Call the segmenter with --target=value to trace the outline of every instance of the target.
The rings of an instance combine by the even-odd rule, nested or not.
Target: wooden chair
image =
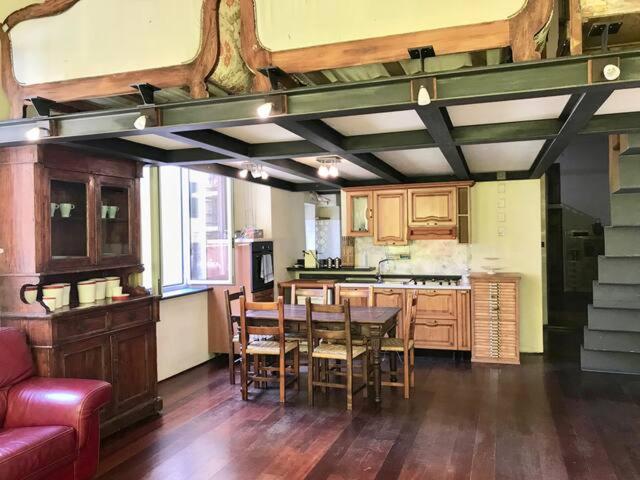
[[[248,386],[254,382],[266,383],[279,382],[280,403],[285,403],[285,387],[294,382],[299,386],[299,356],[298,341],[286,341],[284,323],[284,302],[283,297],[279,296],[277,302],[247,302],[245,296],[240,296],[240,339],[242,347],[241,353],[242,359],[241,369],[242,399],[248,401]],[[248,324],[246,314],[247,310],[277,311],[277,326],[255,326]],[[293,361],[290,365],[292,376],[288,382],[286,378],[287,370],[286,355],[289,351],[293,353]],[[261,360],[265,357],[274,357],[278,357],[278,367],[271,367]],[[260,340],[250,341],[250,335],[273,336],[273,340]],[[254,356],[254,366],[253,373],[249,373],[248,355]],[[272,376],[271,372],[278,372],[278,376]]]
[[[373,307],[374,298],[373,291],[373,286],[369,286],[368,288],[364,289],[361,287],[357,289],[341,289],[339,285],[336,285],[335,290],[335,305],[342,305],[344,299],[365,299],[360,301],[363,305],[361,306]]]
[[[364,388],[363,396],[367,398],[367,389],[369,374],[368,364],[367,345],[353,345],[351,335],[351,325],[349,300],[345,300],[342,305],[319,305],[311,303],[310,297],[306,300],[306,312],[309,355],[308,382],[308,402],[311,407],[314,402],[314,387],[346,389],[347,395],[347,410],[352,410],[352,403],[353,395]],[[328,324],[313,317],[317,313],[341,314],[345,320],[341,328],[335,328],[335,324]],[[359,358],[363,361],[363,384],[354,390],[353,385],[354,374],[352,361]],[[344,375],[346,379],[346,384],[330,382],[329,374],[336,375],[335,368],[345,369]],[[332,370],[325,368],[322,372],[318,367],[318,363],[323,364],[329,360],[341,361],[340,365],[334,366]]]
[[[245,296],[245,288],[243,285],[238,292],[231,294],[229,290],[225,290],[225,307],[227,319],[228,332],[229,364],[229,368],[230,384],[235,384],[235,365],[241,361],[241,357],[235,358],[235,345],[240,343],[239,335],[240,327],[238,322],[233,319],[232,305],[231,302],[238,300],[243,296]]]
[[[417,313],[418,293],[414,292],[411,301],[409,313],[408,323],[403,336],[405,338],[384,338],[381,342],[381,348],[382,352],[388,352],[391,356],[402,352],[403,356],[403,382],[393,381],[383,381],[382,386],[400,387],[404,389],[404,398],[409,400],[410,392],[410,387],[414,386],[415,347],[414,343],[415,327]],[[397,370],[391,370],[390,375],[394,376],[398,374]]]
[[[299,304],[297,300],[298,296],[314,298],[320,300],[320,302],[314,302],[316,303],[320,303],[324,305],[328,304],[329,297],[328,293],[329,291],[327,285],[322,285],[322,288],[298,288],[294,283],[291,287],[291,304],[294,305]]]

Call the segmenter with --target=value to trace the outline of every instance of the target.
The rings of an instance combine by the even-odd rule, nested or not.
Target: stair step
[[[613,284],[621,284],[640,285],[640,256],[600,256],[598,259],[598,279],[600,283]]]
[[[621,156],[633,155],[640,154],[640,133],[634,132],[621,136],[620,153]]]
[[[640,332],[640,310],[615,308],[599,308],[589,305],[588,310],[588,325],[590,329],[597,330],[632,332]]]
[[[621,194],[615,194],[611,195],[611,221],[614,226],[620,225],[631,226],[640,226],[640,208],[638,207],[640,204],[640,193],[625,193]]]
[[[593,305],[598,308],[611,308],[634,309],[640,309],[640,285],[608,284],[594,281],[593,292]]]
[[[623,332],[599,330],[592,330],[586,327],[584,328],[584,348],[588,350],[594,350],[624,352],[640,353],[640,333],[634,332]]]
[[[615,190],[611,190],[611,193],[615,194],[634,193],[640,192],[640,155],[620,155],[618,162],[617,184]]]
[[[605,227],[605,255],[610,256],[640,255],[640,226],[617,226],[613,227]]]
[[[636,353],[618,352],[591,350],[581,348],[581,362],[582,370],[589,371],[640,375],[640,354]]]

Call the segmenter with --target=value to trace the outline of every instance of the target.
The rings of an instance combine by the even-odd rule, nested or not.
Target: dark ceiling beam
[[[178,164],[187,164],[199,162],[200,163],[213,163],[232,159],[225,155],[223,155],[207,150],[200,148],[189,148],[191,149],[171,150],[166,150],[166,159],[167,163]]]
[[[416,112],[423,122],[450,166],[455,176],[459,179],[466,180],[470,178],[470,172],[463,154],[461,148],[455,144],[451,134],[452,126],[445,108],[439,108],[433,104],[426,106],[417,108]]]
[[[391,183],[401,183],[404,179],[404,175],[371,153],[353,154],[349,153],[343,148],[344,136],[320,120],[314,120],[298,122],[282,117],[275,120],[277,124],[298,135],[310,142],[324,149],[331,154],[337,155],[354,164],[370,172]]]
[[[161,164],[167,162],[167,151],[162,149],[117,138],[107,139],[91,140],[76,142],[68,142],[66,145],[92,152],[97,153],[116,156],[122,158],[148,163]]]
[[[583,93],[570,110],[563,112],[564,122],[557,136],[551,140],[547,140],[534,162],[530,170],[530,178],[540,178],[545,172],[556,160],[578,133],[586,127],[593,116],[610,95],[611,91],[601,90],[591,92]]]
[[[623,113],[600,115],[594,116],[580,133],[581,134],[600,134],[623,133],[628,133],[640,130],[640,112],[632,112],[630,113]]]
[[[254,144],[250,145],[249,152],[250,157],[257,160],[302,157],[319,156],[328,154],[325,150],[310,142],[305,140],[299,141],[292,141]]]
[[[274,159],[261,162],[262,164],[279,171],[299,177],[308,181],[323,185],[324,187],[338,189],[342,188],[347,185],[344,180],[340,178],[331,179],[331,178],[324,179],[319,177],[315,168],[295,161],[290,159]]]
[[[224,165],[213,163],[199,163],[188,166],[188,168],[213,174],[229,177],[236,180],[258,184],[290,191],[297,191],[295,183],[289,182],[271,177],[266,180],[262,180],[261,178],[255,179],[249,175],[244,179],[239,178],[239,169]]]
[[[249,144],[240,140],[234,138],[215,131],[206,129],[207,130],[196,130],[180,132],[164,132],[159,135],[187,144],[195,148],[199,148],[211,151],[230,158],[234,158],[244,160],[248,159],[249,151]]]

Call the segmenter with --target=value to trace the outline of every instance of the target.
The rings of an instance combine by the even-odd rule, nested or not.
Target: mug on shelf
[[[50,204],[50,216],[53,217],[54,217],[55,213],[55,211],[59,209],[60,207],[60,205],[56,203],[52,202]]]
[[[106,297],[110,299],[113,295],[113,289],[120,286],[120,277],[112,276],[110,277],[106,277]]]
[[[119,210],[119,207],[117,206],[109,206],[108,209],[108,218],[111,219],[115,219],[117,214]]]
[[[82,281],[77,283],[79,303],[84,304],[94,303],[96,299],[96,282],[92,280],[88,280],[86,281]]]
[[[63,302],[64,284],[51,284],[43,286],[43,297],[53,297],[55,300],[55,308],[59,308],[63,306]]]
[[[59,206],[61,217],[65,218],[69,218],[72,210],[75,209],[75,205],[71,203],[60,203]]]
[[[96,300],[104,300],[106,295],[106,286],[107,280],[104,278],[93,278],[95,279],[91,279],[91,280],[96,282],[96,294],[95,296]]]
[[[71,287],[70,283],[63,283],[63,293],[62,306],[69,306],[70,302],[70,293]]]
[[[34,285],[29,285],[31,286],[26,286],[24,289],[24,300],[29,304],[33,304],[36,300],[37,299],[38,287]]]
[[[47,307],[50,311],[54,311],[56,308],[56,297],[52,296],[44,296],[42,301]]]
[[[101,217],[102,219],[106,219],[110,207],[107,205],[102,205],[101,208]]]
[[[122,287],[120,286],[113,286],[112,289],[111,294],[112,292],[112,297],[119,296],[123,295],[122,294]]]

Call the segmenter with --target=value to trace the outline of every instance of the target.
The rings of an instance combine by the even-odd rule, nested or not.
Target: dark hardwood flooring
[[[571,333],[548,332],[549,354],[522,356],[522,366],[493,367],[453,361],[449,355],[417,356],[416,388],[410,401],[404,401],[400,390],[384,389],[380,408],[356,395],[352,414],[344,409],[344,392],[318,393],[318,406],[309,409],[305,392],[288,391],[289,404],[280,408],[275,387],[243,403],[238,386],[230,386],[224,362],[215,360],[161,383],[165,409],[162,416],[107,439],[103,445],[99,478],[116,480],[139,479],[370,479],[566,479],[621,480],[640,479],[640,377],[580,373],[576,355],[579,343]]]

